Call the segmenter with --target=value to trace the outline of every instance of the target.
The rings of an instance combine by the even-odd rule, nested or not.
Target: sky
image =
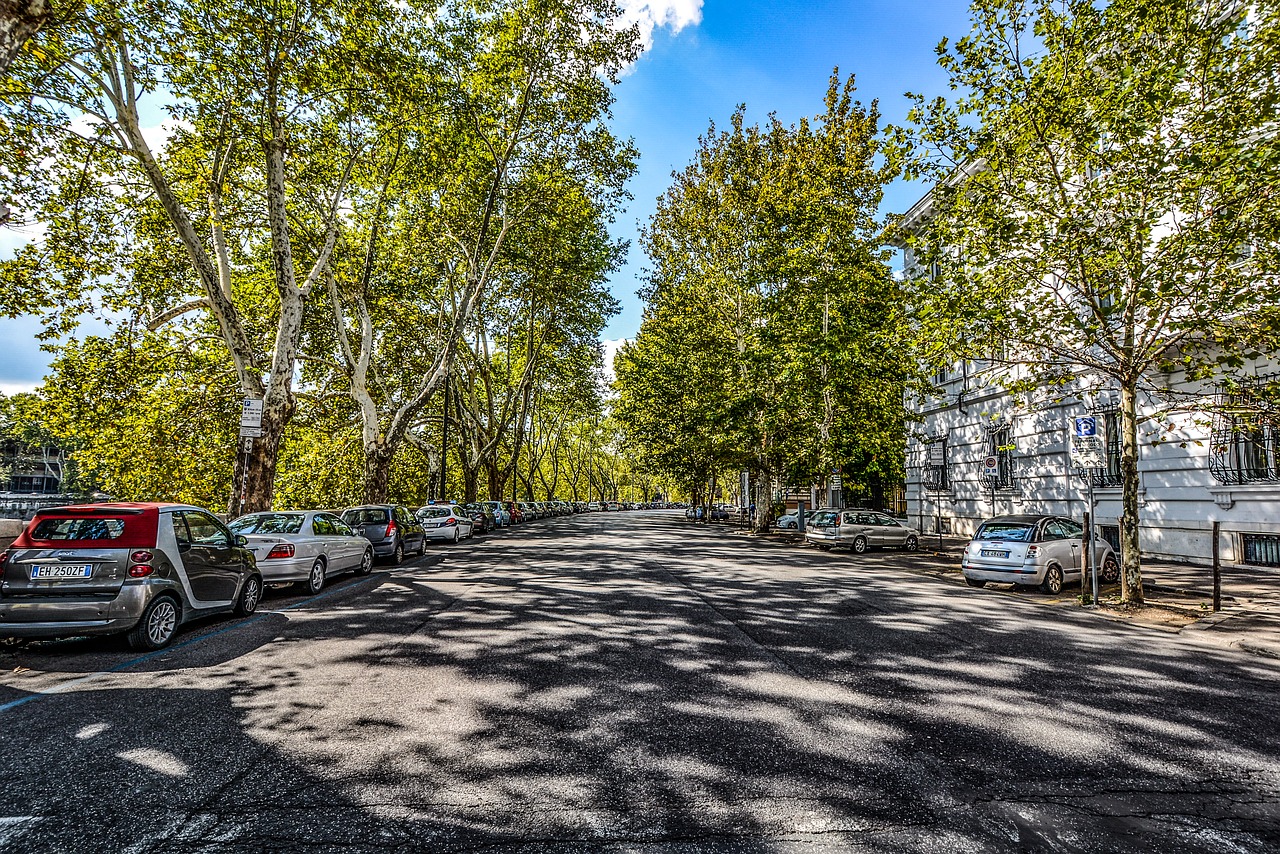
[[[620,136],[633,138],[641,154],[638,171],[628,188],[635,199],[613,224],[614,237],[632,242],[628,262],[611,277],[610,288],[622,306],[603,333],[607,366],[620,342],[637,334],[644,306],[636,295],[645,262],[638,245],[639,229],[654,211],[656,200],[668,186],[672,171],[683,169],[693,157],[698,139],[712,121],[724,126],[738,104],[746,104],[748,121],[761,122],[773,111],[787,124],[820,112],[832,68],[856,75],[861,101],[879,100],[883,122],[902,122],[909,104],[903,93],[946,94],[946,77],[936,65],[935,46],[943,37],[958,38],[969,32],[966,0],[683,0],[622,0],[620,4],[639,25],[648,48],[615,89],[614,129]],[[0,320],[0,394],[31,389],[40,382],[49,362],[35,337],[39,327],[30,320]],[[886,189],[882,212],[903,212],[923,194],[924,187],[899,183]],[[0,228],[0,258],[31,236]]]

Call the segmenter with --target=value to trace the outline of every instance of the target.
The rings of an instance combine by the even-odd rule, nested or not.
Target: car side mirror
[[[235,534],[235,543],[237,546],[244,547],[248,546],[249,542],[246,536],[241,534]]]

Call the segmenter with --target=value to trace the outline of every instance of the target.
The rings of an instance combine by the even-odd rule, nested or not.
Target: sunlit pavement
[[[432,546],[424,559],[362,579],[338,578],[316,599],[276,591],[256,617],[189,626],[172,649],[143,657],[110,640],[69,640],[0,652],[0,849],[16,851],[257,851],[262,849],[372,851],[1051,851],[1272,852],[1280,848],[1280,662],[1017,597],[975,590],[900,567],[894,554],[847,555],[769,546],[686,525],[680,514],[631,512],[547,520],[457,546]]]

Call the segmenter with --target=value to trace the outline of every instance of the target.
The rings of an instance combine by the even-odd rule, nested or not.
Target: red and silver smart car
[[[39,512],[9,548],[0,554],[0,637],[50,637],[126,633],[133,648],[158,649],[169,644],[182,624],[197,617],[232,611],[243,616],[255,611],[264,586],[251,552],[244,548],[244,538],[235,536],[210,513],[194,506],[150,503],[109,503],[51,508]]]

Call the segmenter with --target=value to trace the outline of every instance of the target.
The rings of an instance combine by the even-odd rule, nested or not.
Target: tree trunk
[[[384,443],[376,443],[371,446],[365,445],[364,453],[363,501],[367,504],[382,504],[388,502],[390,468],[396,450]]]
[[[1126,381],[1121,384],[1120,397],[1121,458],[1120,463],[1122,487],[1122,510],[1119,527],[1121,551],[1121,597],[1123,602],[1134,605],[1144,605],[1141,571],[1141,558],[1138,523],[1139,488],[1137,430],[1137,397],[1135,381]]]
[[[49,7],[44,0],[0,0],[0,73],[4,72],[16,57],[25,42],[36,33],[48,17]]]

